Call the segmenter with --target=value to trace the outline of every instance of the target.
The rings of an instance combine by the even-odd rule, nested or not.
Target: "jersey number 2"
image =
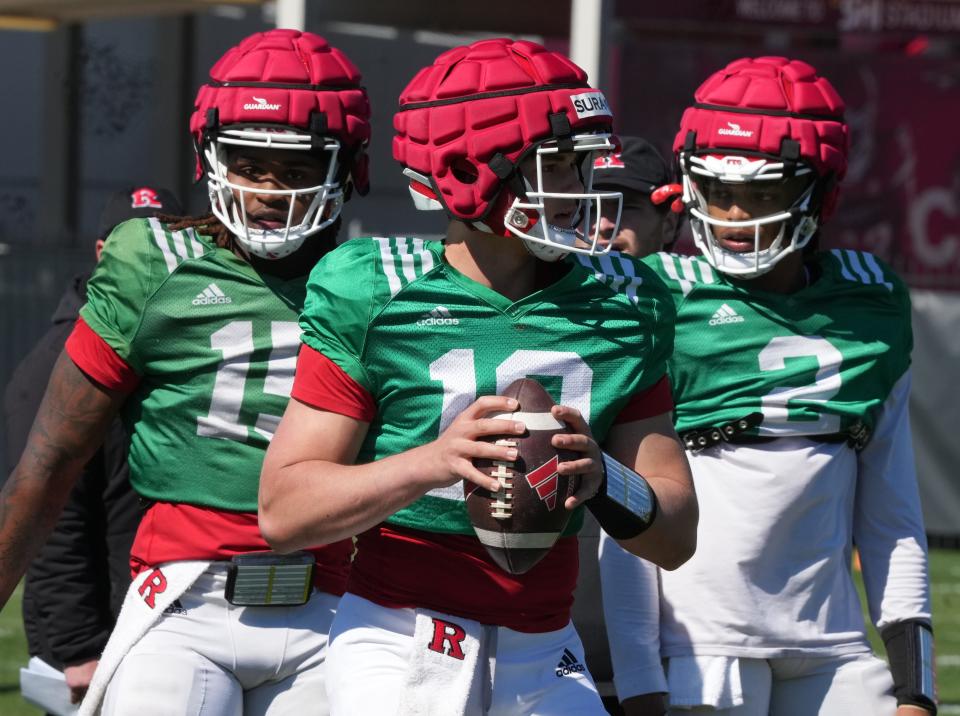
[[[764,416],[762,425],[764,433],[771,434],[795,433],[799,422],[789,419],[788,402],[800,400],[810,403],[824,404],[839,392],[841,385],[840,365],[842,361],[842,353],[823,337],[790,335],[773,338],[758,355],[760,371],[775,371],[785,369],[787,358],[813,357],[819,362],[813,385],[779,387],[762,397],[761,409]],[[809,434],[825,434],[838,432],[841,424],[840,415],[818,412],[818,420],[803,423],[804,431]]]

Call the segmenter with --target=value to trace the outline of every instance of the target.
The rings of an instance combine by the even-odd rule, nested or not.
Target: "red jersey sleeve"
[[[105,340],[98,335],[82,318],[78,318],[72,331],[65,344],[65,350],[76,366],[89,377],[107,389],[130,392],[139,384],[140,377],[131,366],[122,359]]]
[[[625,423],[652,417],[671,411],[674,407],[669,379],[666,374],[650,388],[635,394],[617,416],[614,422],[616,424]]]
[[[292,397],[315,408],[340,414],[369,423],[376,416],[376,405],[370,393],[349,376],[346,372],[324,355],[305,343],[300,349],[293,388],[291,392]]]

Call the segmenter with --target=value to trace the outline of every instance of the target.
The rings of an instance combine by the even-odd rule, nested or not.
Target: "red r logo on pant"
[[[433,618],[434,633],[431,643],[427,646],[431,650],[463,661],[465,657],[461,644],[466,637],[465,629],[455,623]]]
[[[156,595],[165,591],[167,587],[167,580],[159,568],[155,568],[139,588],[138,591],[143,598],[148,607],[152,609],[155,608],[155,601]]]

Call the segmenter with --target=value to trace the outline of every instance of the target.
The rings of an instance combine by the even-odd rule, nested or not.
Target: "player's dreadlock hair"
[[[215,215],[211,213],[203,216],[187,216],[159,214],[155,217],[173,231],[191,229],[198,233],[211,239],[218,248],[226,249],[251,264],[256,270],[287,279],[292,277],[304,275],[328,252],[335,248],[343,217],[337,216],[333,223],[316,232],[304,245],[288,256],[278,259],[265,259],[247,252],[237,240],[235,236]]]
[[[169,230],[176,231],[187,229],[192,229],[200,234],[211,238],[217,247],[234,251],[236,244],[234,236],[212,212],[202,216],[185,216],[158,214],[157,219],[168,226]]]

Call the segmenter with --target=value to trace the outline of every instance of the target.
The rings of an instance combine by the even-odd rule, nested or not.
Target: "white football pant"
[[[852,716],[857,715],[894,716],[896,709],[892,677],[886,664],[870,653],[820,658],[805,657],[762,659],[737,659],[743,703],[729,708],[717,708],[713,706],[685,707],[670,706],[669,716],[692,716],[700,714],[715,716]],[[719,684],[701,685],[693,687],[707,694],[729,691]],[[668,682],[670,663],[674,659],[667,659]]]
[[[294,607],[240,607],[229,604],[223,597],[226,577],[222,564],[204,573],[125,655],[106,692],[102,712],[103,716],[277,716],[293,714],[325,715],[328,711],[325,693],[327,635],[339,598],[316,590],[305,605]]]
[[[348,593],[342,599],[331,629],[327,681],[331,716],[394,715],[401,713],[417,713],[453,716],[443,688],[430,689],[431,675],[413,672],[420,661],[418,652],[429,648],[429,639],[419,644],[415,636],[418,610],[386,608]],[[480,653],[473,658],[477,667],[465,710],[455,712],[464,716],[551,716],[555,715],[598,716],[606,714],[592,679],[586,669],[582,644],[572,622],[562,629],[544,633],[523,633],[503,627],[481,626]],[[419,681],[420,694],[427,693],[428,703],[417,703],[407,690]],[[454,626],[465,621],[453,615],[440,615]],[[456,650],[454,643],[441,643],[441,648],[448,652]]]

